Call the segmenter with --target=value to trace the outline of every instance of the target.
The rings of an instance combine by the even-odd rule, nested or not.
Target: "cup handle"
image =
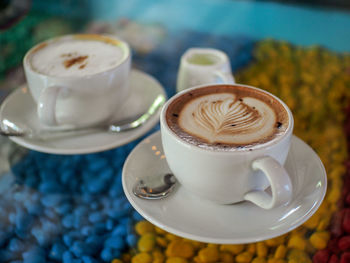
[[[253,161],[252,166],[253,170],[261,170],[265,175],[270,183],[272,195],[269,194],[262,190],[256,190],[249,192],[245,194],[244,199],[253,203],[265,209],[271,209],[290,202],[292,197],[292,186],[290,178],[284,167],[277,161],[271,157],[266,156],[261,158],[260,158]]]
[[[215,71],[214,74],[215,78],[215,82],[217,83],[224,84],[235,84],[235,80],[233,75],[230,73],[225,73],[221,71]]]
[[[41,93],[38,100],[37,109],[39,119],[42,123],[46,125],[51,126],[57,125],[56,116],[56,104],[58,95],[63,87],[57,86],[50,86],[45,88],[44,88]]]

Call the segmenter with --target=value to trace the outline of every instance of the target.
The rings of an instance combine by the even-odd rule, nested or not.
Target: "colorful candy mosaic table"
[[[169,97],[175,93],[176,77],[180,57],[188,48],[196,46],[215,47],[229,54],[236,82],[252,85],[269,91],[284,100],[293,112],[295,120],[294,134],[311,146],[320,157],[327,171],[328,189],[322,205],[308,221],[292,231],[276,238],[249,244],[208,244],[176,236],[161,229],[144,220],[133,208],[125,197],[121,183],[122,167],[127,156],[142,139],[159,129],[158,125],[135,141],[108,151],[82,155],[55,155],[25,149],[4,138],[0,138],[1,147],[0,166],[0,262],[25,263],[57,262],[74,263],[112,262],[117,263],[184,263],[188,262],[205,263],[217,262],[230,263],[297,263],[350,262],[350,55],[341,44],[333,49],[325,43],[318,45],[278,40],[274,38],[256,38],[248,34],[230,34],[202,31],[197,28],[170,30],[168,24],[142,22],[127,18],[101,22],[85,22],[79,25],[59,17],[44,16],[39,13],[31,12],[14,26],[0,34],[1,45],[0,54],[3,62],[8,54],[12,54],[12,60],[2,64],[0,88],[2,98],[25,81],[19,61],[28,47],[50,36],[80,31],[122,35],[133,47],[133,66],[157,78],[164,87]],[[350,14],[342,14],[345,20],[344,25],[349,22]],[[12,51],[17,45],[21,47],[14,57]],[[348,36],[339,36],[346,41]],[[28,42],[17,41],[23,38]],[[26,35],[28,28],[32,33]]]

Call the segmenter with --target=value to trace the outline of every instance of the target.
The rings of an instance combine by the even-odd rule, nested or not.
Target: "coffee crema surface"
[[[82,39],[78,38],[67,38],[43,44],[37,47],[31,55],[30,63],[34,70],[42,74],[52,76],[63,77],[78,76],[80,77],[94,74],[106,71],[118,65],[123,58],[124,54],[122,49],[118,45],[97,39],[91,38],[92,39],[86,38]]]
[[[288,113],[284,107],[277,99],[262,91],[242,86],[231,86],[222,85],[197,89],[187,92],[176,98],[167,108],[166,117],[167,123],[171,130],[182,139],[187,142],[203,148],[218,149],[223,149],[227,150],[241,148],[247,148],[270,141],[282,134],[287,130],[289,123]]]

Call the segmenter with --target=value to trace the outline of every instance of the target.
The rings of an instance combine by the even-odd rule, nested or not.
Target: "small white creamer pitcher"
[[[211,48],[190,48],[181,57],[179,69],[177,77],[177,83],[176,90],[177,92],[196,86],[206,84],[234,84],[235,82],[233,75],[232,75],[230,62],[228,56],[223,51]]]

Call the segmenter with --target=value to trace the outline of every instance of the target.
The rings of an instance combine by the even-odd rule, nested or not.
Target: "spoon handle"
[[[142,125],[143,124],[163,106],[166,100],[165,96],[163,95],[158,95],[149,108],[145,113],[135,120],[132,121],[124,124],[118,124],[120,125],[113,124],[109,126],[109,131],[112,132],[120,132],[130,130],[138,127]]]

